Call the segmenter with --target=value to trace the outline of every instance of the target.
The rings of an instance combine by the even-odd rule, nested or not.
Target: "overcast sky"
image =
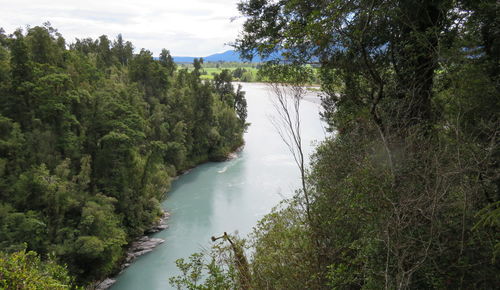
[[[163,47],[169,49],[174,56],[205,56],[231,49],[223,44],[234,41],[237,36],[243,22],[236,8],[237,0],[138,0],[134,1],[126,0],[82,0],[78,1],[68,0],[35,0],[31,1],[21,0],[0,0],[0,27],[10,34],[17,28],[28,25],[35,26],[48,21],[63,35],[67,43],[74,42],[74,38],[97,37],[104,34],[113,39],[121,32],[125,40],[130,40],[134,45],[137,51],[141,48],[147,48],[157,56]]]

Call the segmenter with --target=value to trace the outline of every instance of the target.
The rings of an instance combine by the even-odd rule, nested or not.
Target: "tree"
[[[75,43],[70,44],[70,48],[80,52],[86,55],[88,55],[91,53],[95,53],[97,52],[98,40],[94,40],[90,38],[78,39],[77,37]]]
[[[214,75],[214,85],[216,90],[220,96],[221,97],[221,101],[225,102],[229,107],[234,107],[235,105],[234,92],[234,88],[232,84],[231,85],[232,80],[232,76],[229,70],[225,69],[223,70],[222,70],[220,74],[218,74]]]
[[[113,63],[113,56],[111,50],[111,42],[106,35],[101,35],[98,40],[98,43],[96,49],[97,49],[98,61],[98,66],[101,68],[105,68],[110,67]]]
[[[56,29],[52,28],[48,22],[43,25],[43,27],[39,26],[34,27],[28,30],[26,40],[30,48],[32,60],[37,63],[44,64],[57,65],[61,65],[62,61],[62,51],[65,47],[65,42],[61,35],[57,31]]]
[[[279,135],[291,153],[300,172],[302,188],[301,189],[304,196],[305,204],[305,210],[307,214],[309,222],[311,222],[310,209],[311,201],[306,184],[307,166],[303,150],[301,126],[300,107],[303,98],[307,92],[304,86],[309,82],[311,72],[306,68],[300,66],[286,65],[278,65],[270,64],[263,68],[261,72],[267,76],[270,81],[268,84],[273,93],[272,102],[278,117],[271,120]]]
[[[29,127],[32,110],[32,100],[30,95],[33,84],[31,83],[33,79],[32,64],[25,38],[21,30],[17,30],[14,34],[15,38],[12,42],[11,55],[11,77],[12,85],[9,93],[6,97],[5,114],[7,117],[11,117],[16,121],[20,123],[23,128]]]
[[[144,233],[162,214],[160,200],[164,198],[174,176],[186,169],[211,159],[221,159],[243,142],[242,137],[245,125],[238,117],[234,104],[236,92],[229,95],[231,106],[224,102],[212,83],[202,82],[198,75],[202,64],[198,61],[198,73],[178,72],[168,51],[164,50],[159,61],[153,59],[151,52],[144,49],[133,56],[133,45],[119,35],[113,43],[104,35],[95,40],[90,38],[78,39],[67,47],[64,39],[49,23],[7,36],[0,32],[0,250],[11,253],[26,248],[37,252],[45,262],[47,253],[54,253],[58,263],[66,263],[70,273],[81,286],[116,272],[123,258],[125,245]],[[240,116],[246,110],[241,90],[238,97]],[[27,277],[23,271],[19,273],[0,273],[0,280],[8,275]],[[41,283],[41,288],[58,288]]]
[[[113,203],[117,203],[115,199],[98,194],[91,200],[87,201],[82,209],[82,214],[79,229],[79,235],[74,242],[73,247],[67,255],[73,265],[78,265],[88,279],[96,279],[111,274],[115,268],[123,253],[122,246],[126,244],[126,235],[124,230],[119,227],[119,218],[114,214],[115,210]]]
[[[125,43],[121,34],[118,34],[117,38],[116,39],[113,43],[113,48],[112,46],[111,50],[121,65],[127,65],[130,60],[132,59],[133,55],[133,47],[131,43],[127,41]]]
[[[498,103],[490,97],[498,96],[497,76],[491,69],[498,56],[491,27],[494,1],[478,1],[473,5],[468,1],[283,1],[250,0],[239,3],[239,9],[246,18],[243,32],[235,44],[238,50],[250,58],[254,52],[264,57],[281,55],[271,62],[299,67],[312,63],[318,64],[323,93],[324,118],[335,135],[319,147],[306,185],[311,197],[309,228],[303,231],[304,236],[310,230],[316,239],[314,252],[319,258],[320,270],[310,270],[310,275],[319,279],[319,285],[342,288],[391,288],[490,287],[498,281],[491,258],[498,240],[490,235],[496,224],[484,221],[495,217],[498,164],[495,159],[498,154]],[[462,278],[458,280],[450,279],[449,273]],[[482,223],[475,223],[476,215],[481,216]],[[483,113],[470,115],[478,109]],[[482,133],[475,132],[479,125]],[[457,180],[471,180],[465,183]]]
[[[165,67],[167,71],[169,76],[172,76],[175,71],[177,68],[172,56],[171,56],[169,51],[163,48],[159,58],[161,65]]]
[[[432,116],[430,104],[434,72],[437,67],[437,53],[442,35],[438,33],[446,28],[447,23],[446,14],[451,7],[450,1],[331,1],[314,1],[306,5],[301,2],[291,1],[241,1],[239,8],[243,15],[249,16],[244,25],[245,32],[235,43],[237,49],[249,58],[256,51],[266,58],[279,51],[283,51],[283,56],[293,63],[319,62],[324,70],[335,69],[340,77],[344,78],[345,92],[339,96],[334,92],[325,87],[328,97],[340,106],[352,99],[363,104],[371,111],[372,117],[379,125],[383,127],[381,115],[389,119],[392,115],[397,116],[394,127],[401,128],[427,122]],[[380,112],[379,103],[383,100],[389,102],[398,102],[397,112]],[[365,82],[366,87],[361,86],[361,82]],[[270,44],[269,38],[274,39]]]
[[[246,92],[242,91],[242,87],[243,86],[239,85],[238,86],[235,97],[235,106],[236,112],[240,121],[242,125],[247,126],[246,119],[248,115],[247,110],[247,102],[245,97],[245,93]]]
[[[35,252],[31,251],[22,250],[11,254],[0,253],[0,287],[7,289],[73,289],[74,284],[65,267],[60,266],[52,259],[42,263],[40,258]]]

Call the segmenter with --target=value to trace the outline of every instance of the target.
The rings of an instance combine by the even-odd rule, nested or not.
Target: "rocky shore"
[[[124,262],[121,266],[120,273],[129,266],[138,257],[154,250],[159,245],[166,241],[159,238],[150,238],[148,235],[161,231],[168,228],[167,222],[170,216],[169,212],[163,211],[163,213],[159,220],[149,229],[145,231],[145,235],[133,242],[128,249]],[[110,278],[106,278],[105,280],[95,283],[91,289],[102,290],[110,288],[116,281],[116,279]],[[227,161],[237,158],[245,146],[243,145],[227,155],[222,161]],[[181,175],[188,174],[194,168],[190,168],[182,173]],[[180,175],[173,178],[173,180],[177,179]]]
[[[159,245],[166,241],[159,238],[152,238],[147,235],[150,234],[155,233],[168,228],[167,221],[170,216],[169,212],[163,211],[163,213],[159,220],[148,230],[145,233],[146,235],[139,238],[131,244],[127,251],[126,257],[124,262],[121,266],[121,270],[120,273],[132,263],[136,258],[140,256],[150,252]],[[95,286],[91,289],[102,290],[107,289],[113,285],[117,281],[112,278],[106,278],[106,279],[95,284]]]
[[[150,234],[158,232],[168,228],[167,222],[171,214],[166,211],[164,209],[162,215],[160,218],[150,229],[146,231],[146,234]]]
[[[228,161],[238,158],[240,152],[244,149],[244,145],[242,145],[235,150],[227,155],[225,161]]]

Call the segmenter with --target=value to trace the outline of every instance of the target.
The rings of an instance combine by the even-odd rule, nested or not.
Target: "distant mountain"
[[[208,56],[202,57],[205,62],[248,62],[241,59],[239,53],[233,50],[230,50],[220,53],[213,54]],[[259,63],[265,61],[273,59],[284,59],[282,55],[283,55],[283,51],[273,52],[270,57],[263,59],[259,56],[255,54],[251,62],[255,63]],[[194,59],[200,57],[180,56],[173,56],[174,62],[179,63],[192,63]]]
[[[192,63],[195,57],[181,56],[173,56],[174,62],[179,63]]]
[[[240,58],[238,53],[232,50],[228,50],[228,51],[222,53],[218,53],[203,57],[204,62],[216,62],[220,61],[229,62],[243,62]],[[195,57],[179,56],[174,56],[174,61],[178,63],[192,63]]]
[[[240,57],[239,53],[233,50],[229,50],[222,53],[216,53],[202,58],[206,62],[217,62],[221,61],[226,62],[243,62],[243,61]],[[179,56],[174,56],[174,61],[177,63],[192,63],[195,57]],[[252,61],[253,62],[261,62],[261,61],[260,57],[256,56]]]
[[[226,62],[242,62],[242,61],[238,52],[232,50],[228,50],[228,51],[221,53],[213,54],[206,57],[204,57],[204,61],[211,62],[225,61]]]

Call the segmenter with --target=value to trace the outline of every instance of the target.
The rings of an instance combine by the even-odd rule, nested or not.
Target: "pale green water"
[[[300,183],[299,172],[290,154],[267,117],[275,114],[269,99],[269,92],[265,84],[243,84],[248,104],[248,120],[251,124],[245,136],[246,146],[237,158],[228,162],[203,164],[176,180],[163,205],[171,214],[168,229],[152,236],[167,240],[152,252],[140,257],[118,277],[112,290],[129,289],[171,289],[168,278],[179,273],[175,265],[175,260],[201,250],[210,248],[210,237],[225,232],[232,233],[236,231],[243,235],[248,234],[259,219],[267,213],[285,197],[291,196]],[[325,135],[319,117],[320,104],[303,100],[301,107],[303,141],[307,152],[312,153],[311,141],[324,139]]]

